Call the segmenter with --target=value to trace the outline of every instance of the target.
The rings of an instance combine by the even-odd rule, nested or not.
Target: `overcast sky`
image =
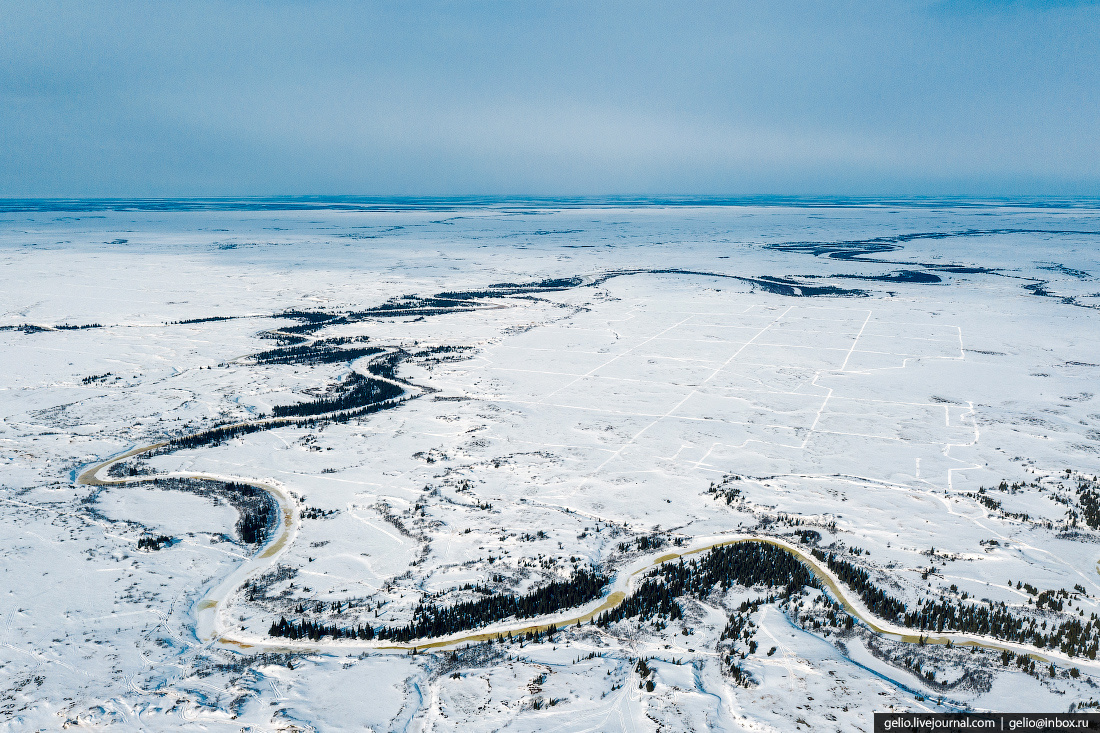
[[[1093,2],[691,2],[428,2],[272,1],[268,2],[0,0],[0,196],[141,196],[315,194],[1042,194],[1100,194],[1100,4]]]

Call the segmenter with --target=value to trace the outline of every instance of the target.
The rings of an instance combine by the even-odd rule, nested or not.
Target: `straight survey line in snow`
[[[845,359],[839,371],[844,372],[852,354],[862,335],[868,324],[873,312],[872,310],[868,310],[866,319],[864,321],[859,331],[856,335]]]
[[[606,465],[619,456],[629,446],[633,444],[646,432],[664,419],[669,417],[693,396],[698,393],[693,389],[679,402],[662,415],[658,417],[640,430],[626,442],[624,443],[589,475],[593,475],[603,469]],[[795,307],[791,305],[765,326],[728,358],[725,363],[707,378],[708,381],[722,371],[745,348],[761,335],[777,323]]]
[[[580,376],[559,388],[540,398],[539,402],[573,386],[577,382],[586,377],[590,376],[601,369],[613,363],[620,358],[647,344],[667,332],[676,328],[692,318],[689,316],[645,340],[616,355],[606,362],[594,368],[585,374]]]
[[[828,392],[819,409],[812,424],[807,432],[801,447],[805,449],[816,430],[817,426],[824,411],[834,392],[833,388],[827,388]],[[859,331],[856,335],[846,357],[838,372],[845,372],[849,360],[873,313],[873,310],[868,310],[867,315]],[[817,381],[822,372],[818,371],[815,375],[812,384],[817,387]]]
[[[813,422],[809,428],[800,448],[805,449],[808,444],[810,439],[816,430],[817,425],[828,403],[832,396],[833,392],[833,388],[828,388],[828,393],[825,397],[817,413]],[[816,376],[814,381],[816,384]]]
[[[716,376],[722,371],[746,348],[794,309],[794,306],[789,306],[778,316],[766,325],[751,338],[743,344],[720,366],[709,376],[704,381],[704,383],[708,382]]]
[[[593,471],[591,475],[599,471],[616,458],[629,446],[635,443],[639,437],[664,419],[670,416],[678,409],[689,399],[696,394],[696,390],[691,390],[683,399],[665,413],[661,415],[640,430],[633,436],[616,450],[602,463]]]

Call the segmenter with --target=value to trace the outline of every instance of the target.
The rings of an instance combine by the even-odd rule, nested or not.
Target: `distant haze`
[[[430,195],[501,194],[1100,194],[1100,4],[1088,2],[575,2],[200,2],[4,1],[0,11],[0,196],[197,196],[299,194]]]

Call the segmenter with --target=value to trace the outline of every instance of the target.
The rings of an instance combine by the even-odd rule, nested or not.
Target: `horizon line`
[[[738,195],[688,194],[517,195],[513,194],[416,195],[287,194],[283,195],[198,196],[0,197],[0,213],[28,213],[118,211],[175,212],[198,211],[304,211],[313,210],[382,211],[429,210],[447,208],[512,208],[532,205],[547,208],[649,208],[736,207],[844,208],[891,206],[930,208],[946,207],[1100,208],[1100,195],[986,195],[970,194],[948,195],[916,194],[853,195],[747,194]]]

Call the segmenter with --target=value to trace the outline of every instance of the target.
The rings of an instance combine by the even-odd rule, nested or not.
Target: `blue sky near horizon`
[[[424,195],[505,194],[991,194],[1100,195],[1100,3],[1023,1],[770,3],[728,2],[339,2],[322,0],[114,2],[51,0],[22,4],[4,0],[0,23],[0,196],[195,196],[305,194]]]

